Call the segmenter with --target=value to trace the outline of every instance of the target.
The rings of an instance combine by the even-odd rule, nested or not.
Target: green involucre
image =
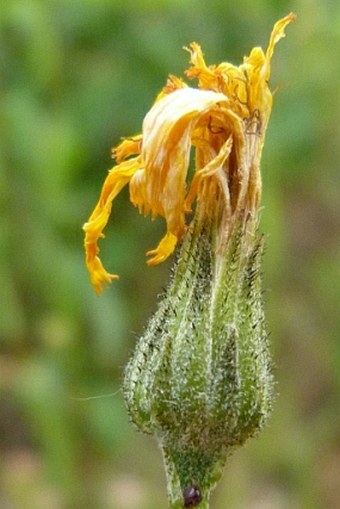
[[[228,242],[222,261],[215,244],[215,230],[212,224],[200,225],[196,222],[195,227],[186,233],[168,289],[163,296],[155,313],[138,342],[133,356],[126,369],[124,389],[126,402],[132,420],[143,432],[155,434],[163,450],[168,480],[168,491],[171,508],[186,507],[183,492],[188,486],[195,485],[202,493],[202,501],[193,504],[201,508],[207,507],[210,491],[220,476],[228,454],[258,432],[266,422],[271,410],[273,382],[262,299],[261,266],[264,240],[258,234],[248,235],[244,225],[237,227]]]

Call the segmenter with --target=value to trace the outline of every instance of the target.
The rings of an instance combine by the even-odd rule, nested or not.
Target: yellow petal
[[[229,156],[231,152],[233,142],[231,135],[223,145],[215,158],[214,158],[205,166],[196,172],[191,183],[189,191],[186,200],[186,206],[189,210],[195,197],[198,193],[198,189],[204,179],[214,176],[217,180],[225,196],[228,207],[230,202],[229,196],[228,185],[226,182],[227,176],[222,170],[223,165],[225,161]]]
[[[270,68],[271,59],[274,51],[274,47],[281,38],[285,37],[285,29],[288,24],[296,19],[295,14],[291,13],[289,15],[281,19],[274,26],[270,38],[267,50],[265,54],[261,48],[253,48],[249,56],[244,58],[244,63],[241,67],[247,74],[249,84],[248,91],[249,91],[248,100],[249,110],[251,114],[256,110],[261,111],[262,122],[264,126],[269,118],[272,102],[272,96],[269,88]]]
[[[160,263],[166,260],[173,252],[175,248],[177,241],[177,236],[173,235],[171,232],[167,232],[158,245],[156,249],[146,252],[147,256],[152,256],[152,258],[146,262],[149,265],[155,265]]]
[[[89,249],[89,260],[86,264],[90,274],[91,281],[98,295],[102,292],[103,287],[109,284],[114,279],[118,279],[119,277],[118,275],[114,275],[107,272],[103,266],[101,261],[98,256],[92,256]]]
[[[98,294],[101,292],[103,285],[118,277],[119,276],[108,273],[103,266],[101,261],[98,256],[99,250],[97,243],[99,238],[104,236],[102,232],[106,225],[110,215],[113,200],[121,190],[130,180],[134,174],[140,167],[140,157],[126,161],[115,167],[110,171],[104,183],[100,198],[87,223],[84,224],[83,229],[85,232],[85,238],[84,242],[86,258],[86,264],[93,284]]]
[[[142,140],[142,135],[140,134],[132,137],[126,138],[116,147],[112,148],[112,157],[116,160],[118,164],[120,163],[129,156],[138,154],[141,152]]]
[[[270,62],[273,54],[274,48],[277,43],[280,39],[285,37],[285,29],[288,24],[296,20],[296,15],[293,13],[291,13],[277,22],[276,23],[273,28],[266,53],[266,67],[264,70],[264,79],[269,79],[270,73]]]
[[[187,85],[181,78],[177,77],[174,75],[170,74],[168,78],[167,82],[165,86],[160,93],[159,93],[155,102],[156,102],[163,98],[164,96],[174,92],[176,90],[187,87]]]
[[[142,156],[145,167],[145,182],[146,190],[145,194],[150,208],[154,213],[164,215],[171,232],[176,234],[177,226],[183,224],[183,210],[185,194],[185,184],[190,158],[191,134],[196,124],[202,116],[211,110],[217,109],[219,104],[226,104],[228,100],[226,96],[214,92],[194,89],[187,87],[178,90],[164,97],[161,101],[157,102],[145,117],[143,125],[143,145]]]
[[[157,102],[146,116],[143,125],[143,142],[142,157],[145,168],[144,173],[135,177],[131,183],[132,201],[145,211],[151,211],[153,218],[160,214],[165,218],[167,223],[167,231],[179,239],[185,231],[185,214],[186,178],[190,159],[191,135],[197,123],[201,117],[209,112],[220,108],[222,104],[226,105],[228,101],[227,96],[210,91],[199,90],[186,87],[175,91]],[[169,243],[167,238],[165,251],[168,252]],[[163,244],[156,249],[163,253]],[[155,259],[159,260],[158,254]]]
[[[132,176],[129,186],[130,197],[130,201],[138,208],[140,213],[146,215],[150,212],[150,208],[146,194],[146,190],[145,169],[140,169]]]
[[[202,50],[199,44],[194,42],[190,44],[190,48],[183,48],[189,52],[191,56],[190,61],[192,67],[185,71],[186,74],[189,79],[198,78],[199,86],[201,88],[207,90],[219,91],[218,80],[216,75],[214,66],[207,66],[205,62]]]

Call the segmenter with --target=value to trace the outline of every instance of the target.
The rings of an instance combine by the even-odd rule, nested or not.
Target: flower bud
[[[168,479],[168,491],[171,508],[208,507],[209,493],[219,477],[229,453],[259,431],[267,420],[271,407],[273,382],[262,300],[261,279],[261,262],[264,242],[260,235],[252,233],[249,222],[234,228],[222,258],[218,254],[216,235],[217,231],[212,222],[203,224],[197,221],[185,235],[171,282],[156,311],[138,342],[133,356],[126,369],[124,386],[126,403],[132,420],[142,431],[156,435],[164,454]]]

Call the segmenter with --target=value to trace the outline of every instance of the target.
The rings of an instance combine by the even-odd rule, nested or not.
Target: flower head
[[[259,205],[261,193],[260,159],[267,123],[271,112],[272,96],[269,86],[270,64],[275,45],[284,35],[285,26],[295,19],[295,15],[291,13],[274,25],[266,53],[260,48],[254,48],[239,67],[224,62],[216,66],[206,65],[201,48],[197,43],[192,43],[189,49],[191,66],[186,72],[188,79],[198,79],[198,88],[192,88],[179,78],[170,76],[166,85],[145,117],[141,134],[124,140],[112,151],[117,164],[110,170],[105,182],[97,205],[84,226],[85,236],[86,264],[97,293],[101,292],[102,286],[119,277],[106,271],[99,257],[98,239],[104,237],[103,232],[110,214],[113,200],[125,185],[129,184],[131,202],[145,215],[150,214],[153,219],[159,215],[165,218],[167,230],[157,247],[147,252],[149,265],[155,265],[165,260],[173,251],[187,228],[187,218],[196,199],[202,215],[219,215],[218,241],[219,249],[223,252],[236,220],[242,215],[246,217],[254,216]],[[195,150],[195,171],[191,182],[187,182],[192,146]]]

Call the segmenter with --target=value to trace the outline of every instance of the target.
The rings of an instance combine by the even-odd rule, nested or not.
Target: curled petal
[[[264,125],[269,117],[272,104],[272,96],[269,88],[270,68],[270,64],[276,43],[285,36],[284,30],[288,24],[296,19],[295,14],[292,13],[280,20],[275,24],[271,34],[266,54],[261,48],[253,48],[249,56],[244,58],[244,63],[241,67],[245,72],[248,78],[249,85],[248,90],[249,94],[248,99],[249,109],[251,113],[256,110],[261,111]]]
[[[270,73],[270,62],[273,54],[274,48],[277,43],[280,39],[285,37],[285,29],[288,24],[296,20],[296,16],[294,13],[290,13],[290,14],[280,20],[274,25],[270,38],[268,46],[266,53],[266,67],[264,70],[264,79],[269,79]]]
[[[100,259],[96,254],[99,250],[93,245],[88,247],[88,253],[86,265],[90,273],[91,282],[95,288],[97,295],[101,293],[103,287],[108,285],[114,279],[119,279],[118,275],[111,274],[106,271]]]
[[[190,157],[191,137],[196,124],[203,116],[227,103],[228,99],[225,95],[216,93],[212,91],[199,90],[186,87],[175,91],[156,103],[144,119],[143,130],[143,147],[142,156],[145,167],[145,173],[143,177],[143,184],[139,183],[143,190],[138,192],[138,207],[142,205],[140,200],[144,201],[143,205],[146,211],[151,211],[153,218],[160,214],[167,220],[167,230],[178,238],[183,234],[185,227],[184,217],[185,211],[186,179]]]
[[[112,156],[117,162],[119,164],[129,156],[138,154],[141,152],[142,140],[142,135],[140,134],[132,137],[126,138],[116,147],[112,148]]]
[[[207,66],[205,62],[202,50],[199,44],[194,42],[190,44],[190,48],[183,48],[191,54],[190,62],[193,66],[185,72],[188,78],[191,79],[198,78],[199,83],[199,87],[203,89],[210,90],[219,91],[218,80],[216,75],[214,66]]]
[[[119,276],[108,273],[103,266],[101,261],[98,256],[99,252],[98,239],[104,237],[102,232],[106,225],[110,215],[112,206],[112,202],[117,195],[130,180],[134,174],[140,167],[140,157],[126,161],[115,167],[110,171],[104,183],[100,198],[88,221],[84,224],[83,229],[85,232],[85,238],[84,242],[86,258],[86,265],[90,274],[91,280],[96,290],[97,294],[101,293],[102,286]]]
[[[187,87],[187,85],[181,78],[177,77],[174,75],[170,74],[167,81],[166,85],[163,88],[161,92],[158,96],[156,101],[160,100],[161,99],[166,95],[175,91],[176,90]]]
[[[160,263],[166,260],[173,252],[177,243],[177,236],[173,235],[171,232],[167,232],[158,245],[156,249],[146,252],[147,256],[152,256],[152,258],[147,261],[148,265],[155,265]]]

